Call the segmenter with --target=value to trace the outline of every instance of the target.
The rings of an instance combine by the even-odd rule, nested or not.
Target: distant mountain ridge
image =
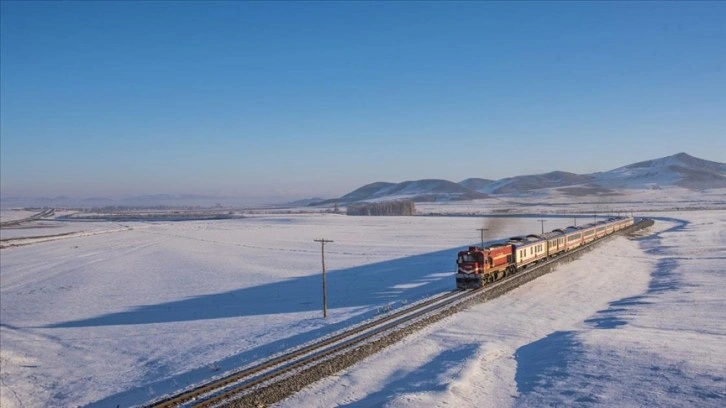
[[[513,195],[548,189],[553,190],[565,195],[577,196],[590,195],[617,195],[619,190],[630,189],[657,189],[674,186],[680,187],[696,191],[717,188],[726,188],[726,164],[700,159],[684,153],[679,153],[671,156],[635,163],[608,171],[589,174],[578,174],[561,171],[554,171],[542,174],[517,176],[496,180],[477,178],[469,178],[457,183],[446,180],[434,179],[407,181],[401,183],[377,182],[365,185],[337,199],[326,200],[314,204],[347,203],[396,199],[409,199],[419,202],[468,200],[496,195]]]
[[[315,198],[295,201],[284,206],[293,206],[345,204],[369,201],[384,201],[398,199],[408,199],[418,202],[436,202],[459,201],[495,197],[508,197],[556,194],[566,196],[607,196],[624,194],[628,190],[654,190],[672,187],[678,187],[694,191],[701,191],[726,187],[726,164],[697,158],[685,153],[679,153],[674,155],[635,163],[607,171],[584,174],[556,171],[541,174],[517,176],[494,180],[483,178],[469,178],[457,183],[441,179],[430,179],[407,181],[399,183],[377,182],[365,185],[339,198],[329,199]],[[272,205],[269,201],[255,200],[245,197],[231,197],[194,194],[155,194],[113,199],[102,197],[74,198],[66,196],[44,197],[13,197],[3,195],[0,199],[0,208],[28,207],[85,208],[113,206],[149,208],[155,206],[182,207],[199,207]]]

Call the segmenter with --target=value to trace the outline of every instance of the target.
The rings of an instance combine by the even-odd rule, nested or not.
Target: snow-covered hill
[[[694,190],[699,190],[726,187],[726,164],[700,159],[684,153],[674,155],[657,159],[640,162],[605,172],[592,174],[593,182],[603,187],[609,188],[632,189],[656,189],[666,187],[676,186]]]
[[[700,159],[684,153],[679,153],[674,155],[624,166],[608,171],[582,175],[560,171],[553,171],[545,174],[527,175],[506,178],[494,181],[480,178],[471,178],[455,183],[445,180],[422,180],[399,183],[378,182],[366,185],[337,199],[329,200],[323,203],[350,203],[362,201],[375,201],[408,198],[418,202],[467,200],[491,196],[506,197],[526,195],[557,196],[595,196],[632,195],[635,191],[672,188],[700,191],[711,189],[726,188],[726,164]]]
[[[476,191],[454,182],[436,179],[426,179],[428,180],[408,181],[395,184],[391,183],[379,182],[369,184],[359,188],[335,201],[347,203],[361,201],[370,201],[396,199],[410,199],[421,202],[463,200],[468,200],[488,197],[484,194]]]
[[[560,171],[553,171],[553,172],[537,175],[518,176],[499,180],[486,186],[478,191],[490,194],[507,194],[518,193],[545,188],[554,187],[560,187],[586,183],[590,182],[592,177],[588,175],[581,175]]]

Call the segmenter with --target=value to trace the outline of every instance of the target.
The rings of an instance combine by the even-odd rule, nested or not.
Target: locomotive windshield
[[[473,262],[477,262],[477,260],[475,256],[471,254],[463,254],[459,256],[459,263]]]

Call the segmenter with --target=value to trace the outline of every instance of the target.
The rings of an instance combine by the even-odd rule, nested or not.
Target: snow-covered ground
[[[268,215],[237,220],[139,223],[117,232],[75,237],[2,250],[0,264],[0,404],[3,408],[27,406],[126,406],[141,403],[371,317],[381,312],[452,288],[455,252],[478,240],[477,228],[488,228],[488,240],[539,231],[541,225],[533,218],[399,217],[351,217],[329,214]],[[338,375],[309,387],[280,406],[350,406],[573,405],[594,401],[609,405],[673,405],[694,400],[699,406],[724,403],[726,355],[724,320],[726,285],[722,266],[726,255],[726,211],[668,213],[653,229],[659,233],[636,241],[618,238],[552,273],[495,300],[473,308],[429,328]],[[329,317],[324,321],[321,310],[320,248],[317,237],[336,241],[326,246]],[[571,225],[571,218],[547,218],[546,230]],[[118,224],[106,223],[108,231]]]
[[[666,214],[650,229],[653,234],[634,241],[619,237],[558,270],[493,301],[484,303],[440,322],[340,374],[321,381],[281,403],[279,407],[377,406],[406,407],[437,406],[497,407],[508,406],[681,406],[722,407],[726,402],[726,270],[726,211]]]
[[[0,209],[0,222],[6,222],[18,220],[22,219],[27,218],[37,213],[37,212],[20,209]]]

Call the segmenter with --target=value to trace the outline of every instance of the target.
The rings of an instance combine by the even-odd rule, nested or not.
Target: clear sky
[[[2,2],[0,17],[0,192],[6,196],[122,197],[139,194],[186,193],[234,196],[334,197],[371,182],[440,178],[457,181],[470,177],[497,178],[559,170],[581,173],[607,170],[631,163],[683,152],[705,159],[726,162],[726,2],[458,2],[84,2]]]

